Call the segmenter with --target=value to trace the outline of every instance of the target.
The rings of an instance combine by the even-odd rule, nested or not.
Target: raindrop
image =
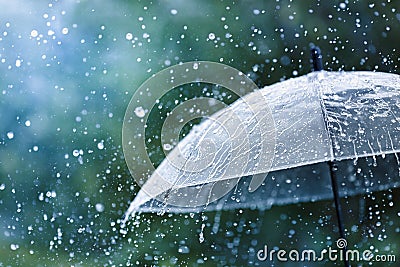
[[[125,36],[126,40],[130,41],[134,38],[133,37],[132,33],[128,32]]]
[[[34,29],[34,30],[31,31],[30,36],[34,38],[36,38],[38,35],[38,31]]]
[[[73,150],[73,155],[74,157],[78,157],[79,155],[79,150]]]
[[[199,242],[202,243],[203,243],[205,239],[204,236],[204,232],[205,224],[203,223],[201,227],[201,230],[199,236]]]
[[[346,7],[346,3],[343,2],[339,4],[339,6],[341,9],[345,9]]]
[[[55,198],[57,195],[55,191],[49,191],[47,192],[46,193],[46,197],[51,198]]]
[[[254,15],[259,15],[260,14],[260,10],[256,9],[254,9],[253,12]]]
[[[142,108],[144,107],[138,106],[140,107],[136,107],[134,111],[135,115],[140,118],[143,118],[144,117],[146,113],[144,109]]]
[[[26,120],[25,123],[25,124],[26,127],[30,127],[31,125],[31,124],[30,120]]]
[[[104,149],[104,143],[103,142],[99,142],[97,145],[98,149],[100,150]]]
[[[183,254],[187,254],[191,251],[190,250],[188,246],[180,246],[178,250],[179,253]]]
[[[171,9],[170,13],[173,15],[175,15],[179,12],[175,9]]]
[[[9,139],[13,139],[14,137],[14,133],[11,131],[7,133],[8,140]]]
[[[96,211],[99,212],[103,212],[105,208],[103,204],[101,203],[97,203],[95,206]]]
[[[210,40],[214,40],[215,38],[215,34],[213,33],[209,33],[208,37]]]
[[[65,28],[62,29],[62,34],[66,35],[67,33],[68,35],[69,29],[65,27]]]
[[[164,150],[168,151],[172,149],[172,145],[167,143],[163,145]]]

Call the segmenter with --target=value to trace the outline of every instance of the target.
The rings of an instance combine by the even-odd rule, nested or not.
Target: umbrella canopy
[[[272,205],[278,205],[333,198],[329,166],[325,162],[336,162],[336,173],[340,196],[360,194],[400,186],[398,154],[400,148],[400,76],[393,74],[374,72],[330,72],[320,71],[265,87],[258,92],[247,95],[194,128],[172,151],[147,181],[131,204],[126,215],[136,211],[151,211],[185,212],[200,210],[206,210],[240,208],[268,208]],[[258,142],[250,143],[249,150],[241,152],[250,155],[247,165],[243,168],[241,176],[227,175],[225,168],[232,167],[231,149],[225,148],[229,138],[219,131],[212,118],[223,118],[226,111],[233,112],[243,120],[254,115],[246,113],[244,102],[257,106],[260,91],[265,98],[275,123],[272,131],[271,125],[261,125],[261,132],[253,138],[269,138],[274,145],[270,163],[264,160],[265,168],[254,168],[253,163],[257,165]],[[198,171],[190,171],[174,164],[172,159],[183,154],[196,155],[204,153],[199,145],[205,137],[212,138],[216,153],[212,159],[213,163]],[[218,200],[212,197],[227,189],[235,188]],[[225,125],[223,127],[235,127],[235,124]],[[250,124],[248,132],[253,132]]]

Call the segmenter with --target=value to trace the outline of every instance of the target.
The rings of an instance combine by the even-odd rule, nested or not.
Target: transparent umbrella
[[[274,124],[263,124],[253,127],[250,122],[244,127],[251,140],[253,131],[261,130],[254,138],[267,138],[271,140],[266,146],[273,145],[271,161],[262,161],[264,168],[255,168],[260,150],[258,146],[259,142],[248,142],[246,151],[237,152],[248,155],[247,165],[241,168],[241,176],[227,175],[226,168],[236,166],[230,158],[233,146],[225,146],[231,139],[220,131],[220,118],[231,118],[232,111],[242,120],[249,121],[256,116],[246,113],[244,102],[256,106],[260,98],[259,94],[251,93],[216,114],[196,127],[176,146],[142,187],[127,211],[125,219],[133,212],[190,212],[204,210],[246,208],[266,209],[274,205],[282,205],[301,202],[309,202],[332,198],[340,205],[338,198],[396,187],[400,185],[399,172],[400,163],[397,153],[400,149],[400,76],[393,74],[377,72],[334,72],[318,71],[301,77],[287,80],[264,88],[259,91],[268,103],[268,111],[264,117],[272,114]],[[190,162],[192,155],[202,155],[207,158],[207,146],[198,146],[206,137],[213,140],[213,151],[218,151],[211,157],[212,163],[197,171],[189,170],[173,164],[174,158],[186,153],[185,163]],[[235,123],[224,123],[222,128],[230,127],[237,128]],[[317,71],[321,67],[314,63],[314,67]],[[262,110],[261,106],[254,110]]]
[[[177,145],[146,182],[131,204],[125,215],[125,222],[133,212],[188,212],[240,208],[267,209],[274,205],[282,205],[303,202],[311,202],[328,199],[334,199],[337,213],[340,235],[344,238],[344,232],[339,198],[343,197],[368,193],[400,186],[400,160],[397,153],[400,152],[400,75],[368,71],[336,72],[316,71],[304,76],[277,83],[245,96],[197,126]],[[230,140],[236,136],[225,133],[240,132],[243,127],[250,141],[243,147],[240,140]],[[209,164],[204,164],[197,168],[186,168],[191,160],[199,158],[208,159]],[[223,123],[232,119],[233,112],[241,121],[249,122],[243,124]],[[260,115],[266,119],[255,127],[252,123],[252,119]],[[271,153],[270,159],[259,160],[259,153]],[[236,159],[239,154],[246,154],[247,163]],[[237,177],[227,168],[241,169]],[[252,106],[256,114],[247,111],[245,103]],[[314,69],[319,71],[321,64],[314,59]],[[185,165],[174,164],[175,160],[182,161],[183,156]],[[269,103],[264,114],[262,112],[264,103]],[[260,142],[259,139],[267,139],[272,142]],[[214,151],[211,155],[207,154],[208,149]],[[264,149],[259,149],[260,144],[264,145]],[[239,152],[235,150],[239,143]],[[265,165],[259,167],[259,162]],[[271,114],[273,121],[269,121]],[[232,159],[234,153],[238,154]]]

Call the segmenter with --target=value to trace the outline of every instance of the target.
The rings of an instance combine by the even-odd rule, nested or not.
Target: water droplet
[[[126,34],[125,38],[129,41],[133,39],[133,34],[131,33],[126,33]]]
[[[9,139],[13,139],[14,137],[14,133],[11,131],[7,133],[8,140]]]
[[[172,149],[173,148],[171,144],[165,143],[167,144],[163,144],[163,146],[164,150],[168,151]]]
[[[101,203],[97,203],[95,206],[96,211],[99,212],[103,212],[105,208],[103,204]]]
[[[216,36],[215,35],[214,33],[209,33],[208,37],[210,40],[214,40]]]
[[[62,34],[66,35],[67,33],[68,35],[69,29],[65,27],[65,28],[62,29]]]
[[[37,30],[35,30],[35,29],[31,31],[30,35],[31,37],[36,38],[38,35],[39,34]]]
[[[144,109],[142,108],[144,107],[138,106],[140,107],[136,107],[134,111],[135,115],[140,118],[143,118],[144,117],[146,113]]]
[[[73,155],[74,157],[78,157],[79,155],[79,150],[73,150]]]
[[[199,236],[199,242],[202,243],[203,243],[205,239],[204,236],[204,232],[205,224],[203,223],[201,227],[201,230]]]
[[[103,148],[104,150],[104,143],[103,142],[99,142],[97,145],[98,149],[102,150]]]
[[[179,253],[183,254],[187,254],[191,251],[190,250],[188,246],[180,246],[178,250]]]
[[[170,13],[173,15],[175,15],[179,12],[175,9],[171,9]]]

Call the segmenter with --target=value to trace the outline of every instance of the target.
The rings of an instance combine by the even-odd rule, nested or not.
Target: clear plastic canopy
[[[260,151],[256,141],[250,144],[250,151],[242,151],[251,156],[241,177],[224,176],[225,165],[234,166],[230,157],[229,138],[214,128],[212,119],[207,120],[194,128],[167,157],[173,157],[178,149],[191,155],[200,153],[198,143],[206,136],[213,139],[213,144],[218,152],[210,165],[197,172],[187,171],[178,167],[165,159],[144,185],[130,206],[127,215],[135,211],[151,211],[184,212],[202,210],[241,208],[268,208],[272,205],[322,200],[333,197],[327,161],[338,161],[338,182],[341,196],[359,194],[399,186],[399,160],[396,153],[400,151],[400,76],[394,74],[374,72],[329,72],[321,71],[268,86],[260,90],[267,102],[274,121],[274,134],[269,126],[265,128],[266,133],[256,134],[254,138],[271,138],[274,142],[270,164],[266,164],[265,168],[258,166],[257,155]],[[234,111],[239,118],[246,119],[246,108],[243,102],[257,104],[258,94],[252,93],[214,115],[222,117],[226,110]],[[218,199],[212,198],[228,188],[233,190]],[[252,190],[247,189],[253,180],[262,185]]]

